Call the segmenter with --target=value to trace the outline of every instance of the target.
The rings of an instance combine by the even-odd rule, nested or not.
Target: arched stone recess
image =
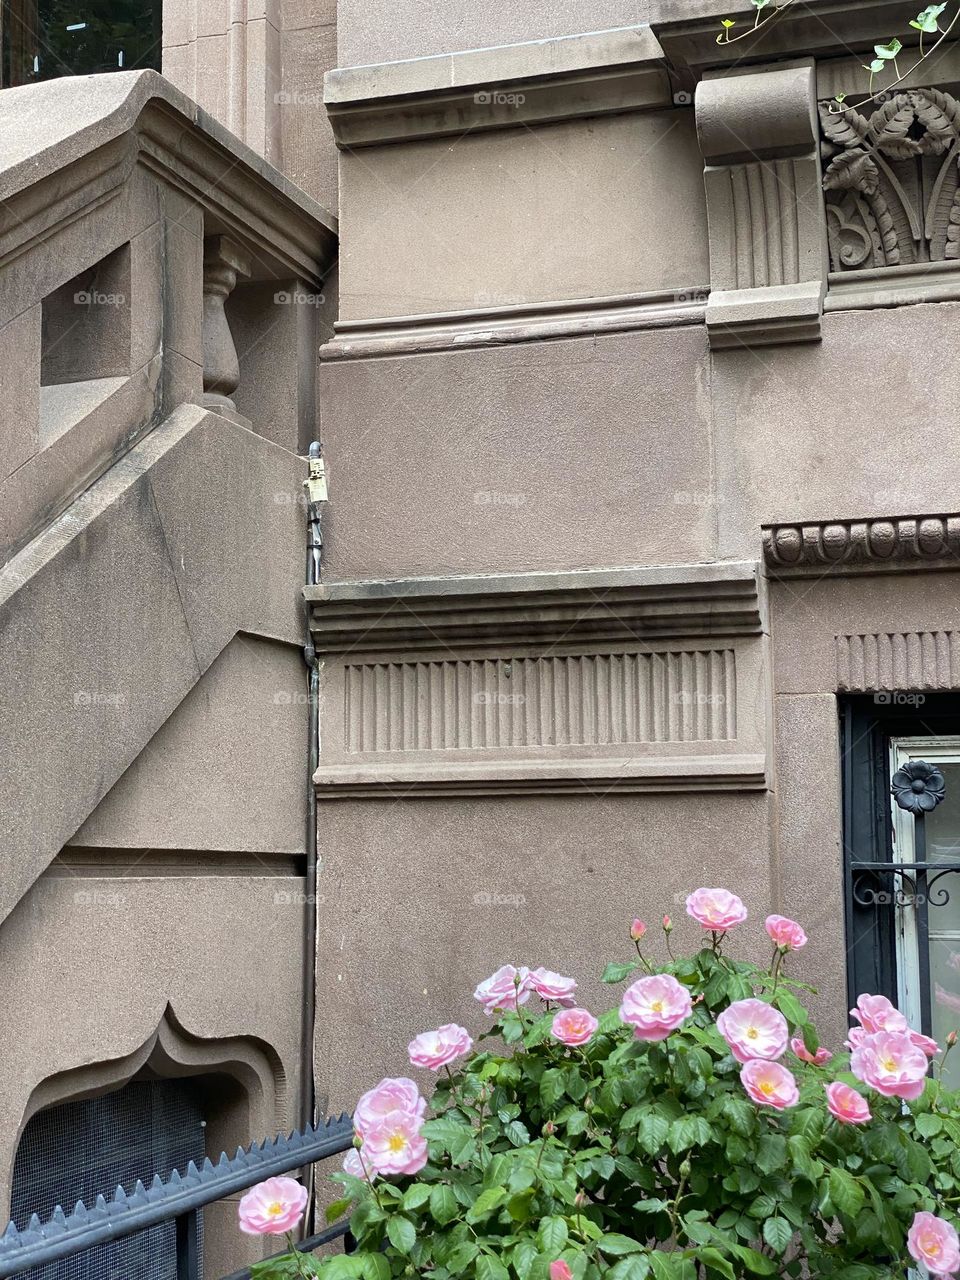
[[[115,1058],[83,1063],[49,1075],[34,1086],[23,1111],[14,1139],[4,1150],[0,1170],[0,1203],[5,1221],[9,1211],[14,1164],[20,1139],[29,1121],[41,1110],[119,1090],[134,1079],[147,1075],[161,1078],[206,1077],[210,1102],[207,1123],[207,1150],[211,1158],[261,1136],[277,1132],[287,1126],[287,1082],[281,1059],[272,1046],[255,1035],[219,1038],[201,1036],[183,1027],[169,1003],[152,1034],[133,1051]]]

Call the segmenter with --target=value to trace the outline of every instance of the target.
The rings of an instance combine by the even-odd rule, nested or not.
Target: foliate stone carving
[[[853,108],[839,109],[836,103],[824,102],[819,105],[823,155],[826,165],[824,176],[831,269],[837,272],[960,259],[960,103],[951,95],[930,87],[895,93],[866,113]]]
[[[945,515],[771,526],[763,528],[764,561],[773,576],[819,573],[831,568],[847,572],[907,570],[924,561],[933,567],[960,568],[960,515]]]
[[[960,688],[960,631],[930,631],[921,632],[853,634],[837,636],[837,688],[846,692],[891,692],[891,702],[897,690],[954,690]]]
[[[706,312],[707,331],[713,348],[819,339],[826,278],[823,205],[816,122],[814,64],[807,62],[782,70],[738,74],[703,80],[697,92],[697,126],[705,164],[704,175],[710,243],[711,289]]]
[[[320,795],[330,798],[417,794],[511,794],[579,789],[639,791],[762,788],[766,779],[765,673],[766,645],[764,603],[756,565],[729,564],[449,579],[327,584],[307,589],[314,643],[321,657],[321,752],[315,780]]]

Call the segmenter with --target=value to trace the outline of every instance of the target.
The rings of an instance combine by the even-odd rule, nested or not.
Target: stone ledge
[[[322,360],[341,360],[502,345],[513,343],[703,323],[709,290],[708,286],[692,286],[681,289],[632,295],[484,309],[469,309],[431,315],[397,317],[377,320],[336,321],[334,338],[319,350]]]
[[[614,112],[672,107],[673,97],[659,44],[648,25],[630,27],[374,65],[337,68],[325,74],[324,100],[338,146],[355,147],[478,130],[512,127]]]
[[[960,261],[909,264],[830,273],[824,307],[828,311],[835,311],[884,308],[931,303],[960,301]]]
[[[433,648],[468,638],[474,644],[585,638],[615,640],[640,636],[760,634],[766,622],[756,562],[730,562],[682,566],[665,566],[452,578],[346,582],[305,588],[316,647],[322,653],[356,653],[401,644],[405,647]]]

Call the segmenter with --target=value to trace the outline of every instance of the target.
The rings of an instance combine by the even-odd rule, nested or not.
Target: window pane
[[[146,68],[160,69],[162,0],[2,0],[2,60],[0,82],[5,87],[63,76]]]

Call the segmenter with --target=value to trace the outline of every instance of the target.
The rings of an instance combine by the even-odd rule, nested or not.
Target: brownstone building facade
[[[755,923],[771,910],[797,917],[812,937],[804,956],[827,1044],[840,1038],[849,987],[885,991],[940,1035],[960,1008],[960,928],[950,884],[960,828],[960,617],[954,587],[960,542],[952,325],[960,311],[960,53],[951,33],[900,63],[898,84],[873,98],[863,56],[914,16],[901,3],[821,0],[786,5],[747,38],[717,43],[723,17],[747,32],[756,18],[711,0],[573,0],[561,5],[169,0],[139,17],[138,68],[120,61],[133,36],[110,28],[93,63],[40,6],[5,4],[0,129],[0,395],[5,413],[0,626],[4,739],[0,1199],[16,1213],[55,1189],[31,1182],[56,1108],[65,1125],[146,1089],[208,1153],[353,1102],[363,1087],[401,1067],[410,1036],[441,1021],[470,1020],[474,984],[507,960],[576,974],[591,1005],[610,999],[595,979],[634,915],[683,917],[682,897],[701,883],[743,895]],[[946,796],[922,827],[890,797],[891,774],[916,759],[938,765]],[[237,1260],[229,1206],[205,1224],[210,1276]],[[329,499],[302,490],[311,441],[322,440]]]

